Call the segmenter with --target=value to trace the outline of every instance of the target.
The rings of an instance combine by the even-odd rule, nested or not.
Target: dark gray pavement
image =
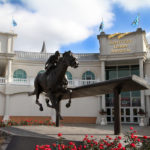
[[[4,132],[11,136],[11,139],[8,145],[7,149],[2,149],[5,150],[24,150],[28,149],[29,150],[34,148],[36,144],[50,144],[57,141],[57,134],[61,132],[65,141],[65,142],[72,141],[82,141],[85,135],[88,134],[89,136],[92,135],[97,139],[101,138],[105,138],[106,135],[110,135],[111,137],[115,137],[114,134],[114,127],[113,125],[109,125],[103,126],[92,124],[68,124],[64,125],[59,126],[61,127],[49,126],[19,126],[0,128],[0,132]],[[150,126],[140,127],[137,125],[122,125],[122,135],[124,135],[129,131],[131,126],[137,131],[137,135],[141,136],[145,135],[150,136]]]

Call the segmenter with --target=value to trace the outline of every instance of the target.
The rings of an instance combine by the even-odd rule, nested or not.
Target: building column
[[[102,97],[103,96],[97,96],[98,100],[97,103],[98,101],[97,106],[97,115],[96,124],[101,124],[101,120],[100,113],[99,113],[102,108],[102,99],[101,101]]]
[[[147,117],[146,121],[147,119],[147,124],[149,124],[150,112],[150,108],[149,110],[150,106],[150,96],[148,95],[146,95],[146,112],[145,110],[146,114],[146,119]]]
[[[144,73],[143,66],[143,59],[139,59],[139,69],[140,77],[143,78],[144,78],[144,74],[143,71]],[[141,106],[144,110],[145,109],[145,105],[144,96],[144,91],[141,91]]]
[[[7,121],[10,120],[10,115],[9,117],[10,113],[9,115],[10,106],[9,108],[10,104],[10,96],[8,95],[6,95],[4,108],[4,112],[3,121]]]
[[[12,79],[11,75],[12,65],[12,60],[8,60],[8,64],[7,75],[7,82],[10,83]]]
[[[101,81],[105,81],[105,62],[103,61],[101,61]],[[101,102],[101,106],[102,104],[101,108],[105,109],[105,95],[102,95]]]
[[[143,59],[139,59],[139,65],[140,77],[143,78],[144,77],[143,72]]]

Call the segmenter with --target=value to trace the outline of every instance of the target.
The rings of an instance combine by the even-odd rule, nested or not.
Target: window
[[[66,74],[68,80],[72,80],[72,74],[71,73],[67,71]]]
[[[13,75],[13,78],[17,78],[26,79],[27,77],[26,72],[24,70],[20,69],[19,69],[15,71]]]
[[[118,78],[129,76],[130,74],[129,66],[118,66]]]
[[[139,65],[135,65],[131,66],[131,75],[135,75],[134,74],[138,76],[139,76]]]
[[[95,80],[95,76],[93,72],[89,71],[85,71],[87,72],[83,73],[82,78],[82,80]]]
[[[106,78],[105,76],[106,80],[117,79],[117,67],[107,67],[105,68],[106,72]]]

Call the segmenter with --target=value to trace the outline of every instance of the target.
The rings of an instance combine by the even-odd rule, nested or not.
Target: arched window
[[[71,73],[67,71],[66,74],[68,80],[72,80],[72,74]]]
[[[44,73],[45,71],[46,70],[43,70],[39,71],[39,73]]]
[[[82,78],[82,80],[95,80],[95,76],[93,72],[89,71],[85,71],[87,72],[83,73]]]
[[[13,78],[17,78],[26,79],[27,77],[27,75],[25,71],[21,69],[19,69],[15,71],[13,75]]]

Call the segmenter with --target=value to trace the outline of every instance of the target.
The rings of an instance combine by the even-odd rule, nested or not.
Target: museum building
[[[52,109],[46,106],[44,95],[40,95],[40,101],[44,107],[44,111],[39,111],[39,107],[35,103],[35,96],[28,96],[28,92],[34,91],[34,80],[37,74],[44,71],[45,63],[52,54],[46,51],[45,43],[43,43],[42,50],[39,52],[15,51],[13,47],[17,34],[0,32],[0,120],[13,120],[18,121],[26,119],[40,120],[51,119],[55,122],[55,111]],[[150,84],[150,47],[147,41],[145,31],[139,28],[134,32],[132,32],[109,34],[104,33],[106,32],[101,32],[97,37],[100,46],[99,53],[84,53],[74,54],[79,61],[79,67],[75,69],[69,67],[66,75],[69,82],[69,87],[75,87],[94,83],[107,80],[116,79],[123,77],[134,75],[134,74],[143,78]],[[105,116],[107,123],[113,123],[113,94],[108,94],[106,95],[100,95],[82,98],[78,98],[72,99],[72,103],[70,108],[66,108],[65,105],[68,102],[64,99],[61,103],[61,113],[64,119],[62,122],[67,123],[100,123],[102,118]],[[145,112],[144,117],[144,121],[145,125],[149,125],[150,111],[150,90],[143,91],[121,92],[121,119],[122,123],[127,123],[138,124],[141,117],[139,110],[141,109]],[[106,115],[103,114],[102,110],[106,111]]]

